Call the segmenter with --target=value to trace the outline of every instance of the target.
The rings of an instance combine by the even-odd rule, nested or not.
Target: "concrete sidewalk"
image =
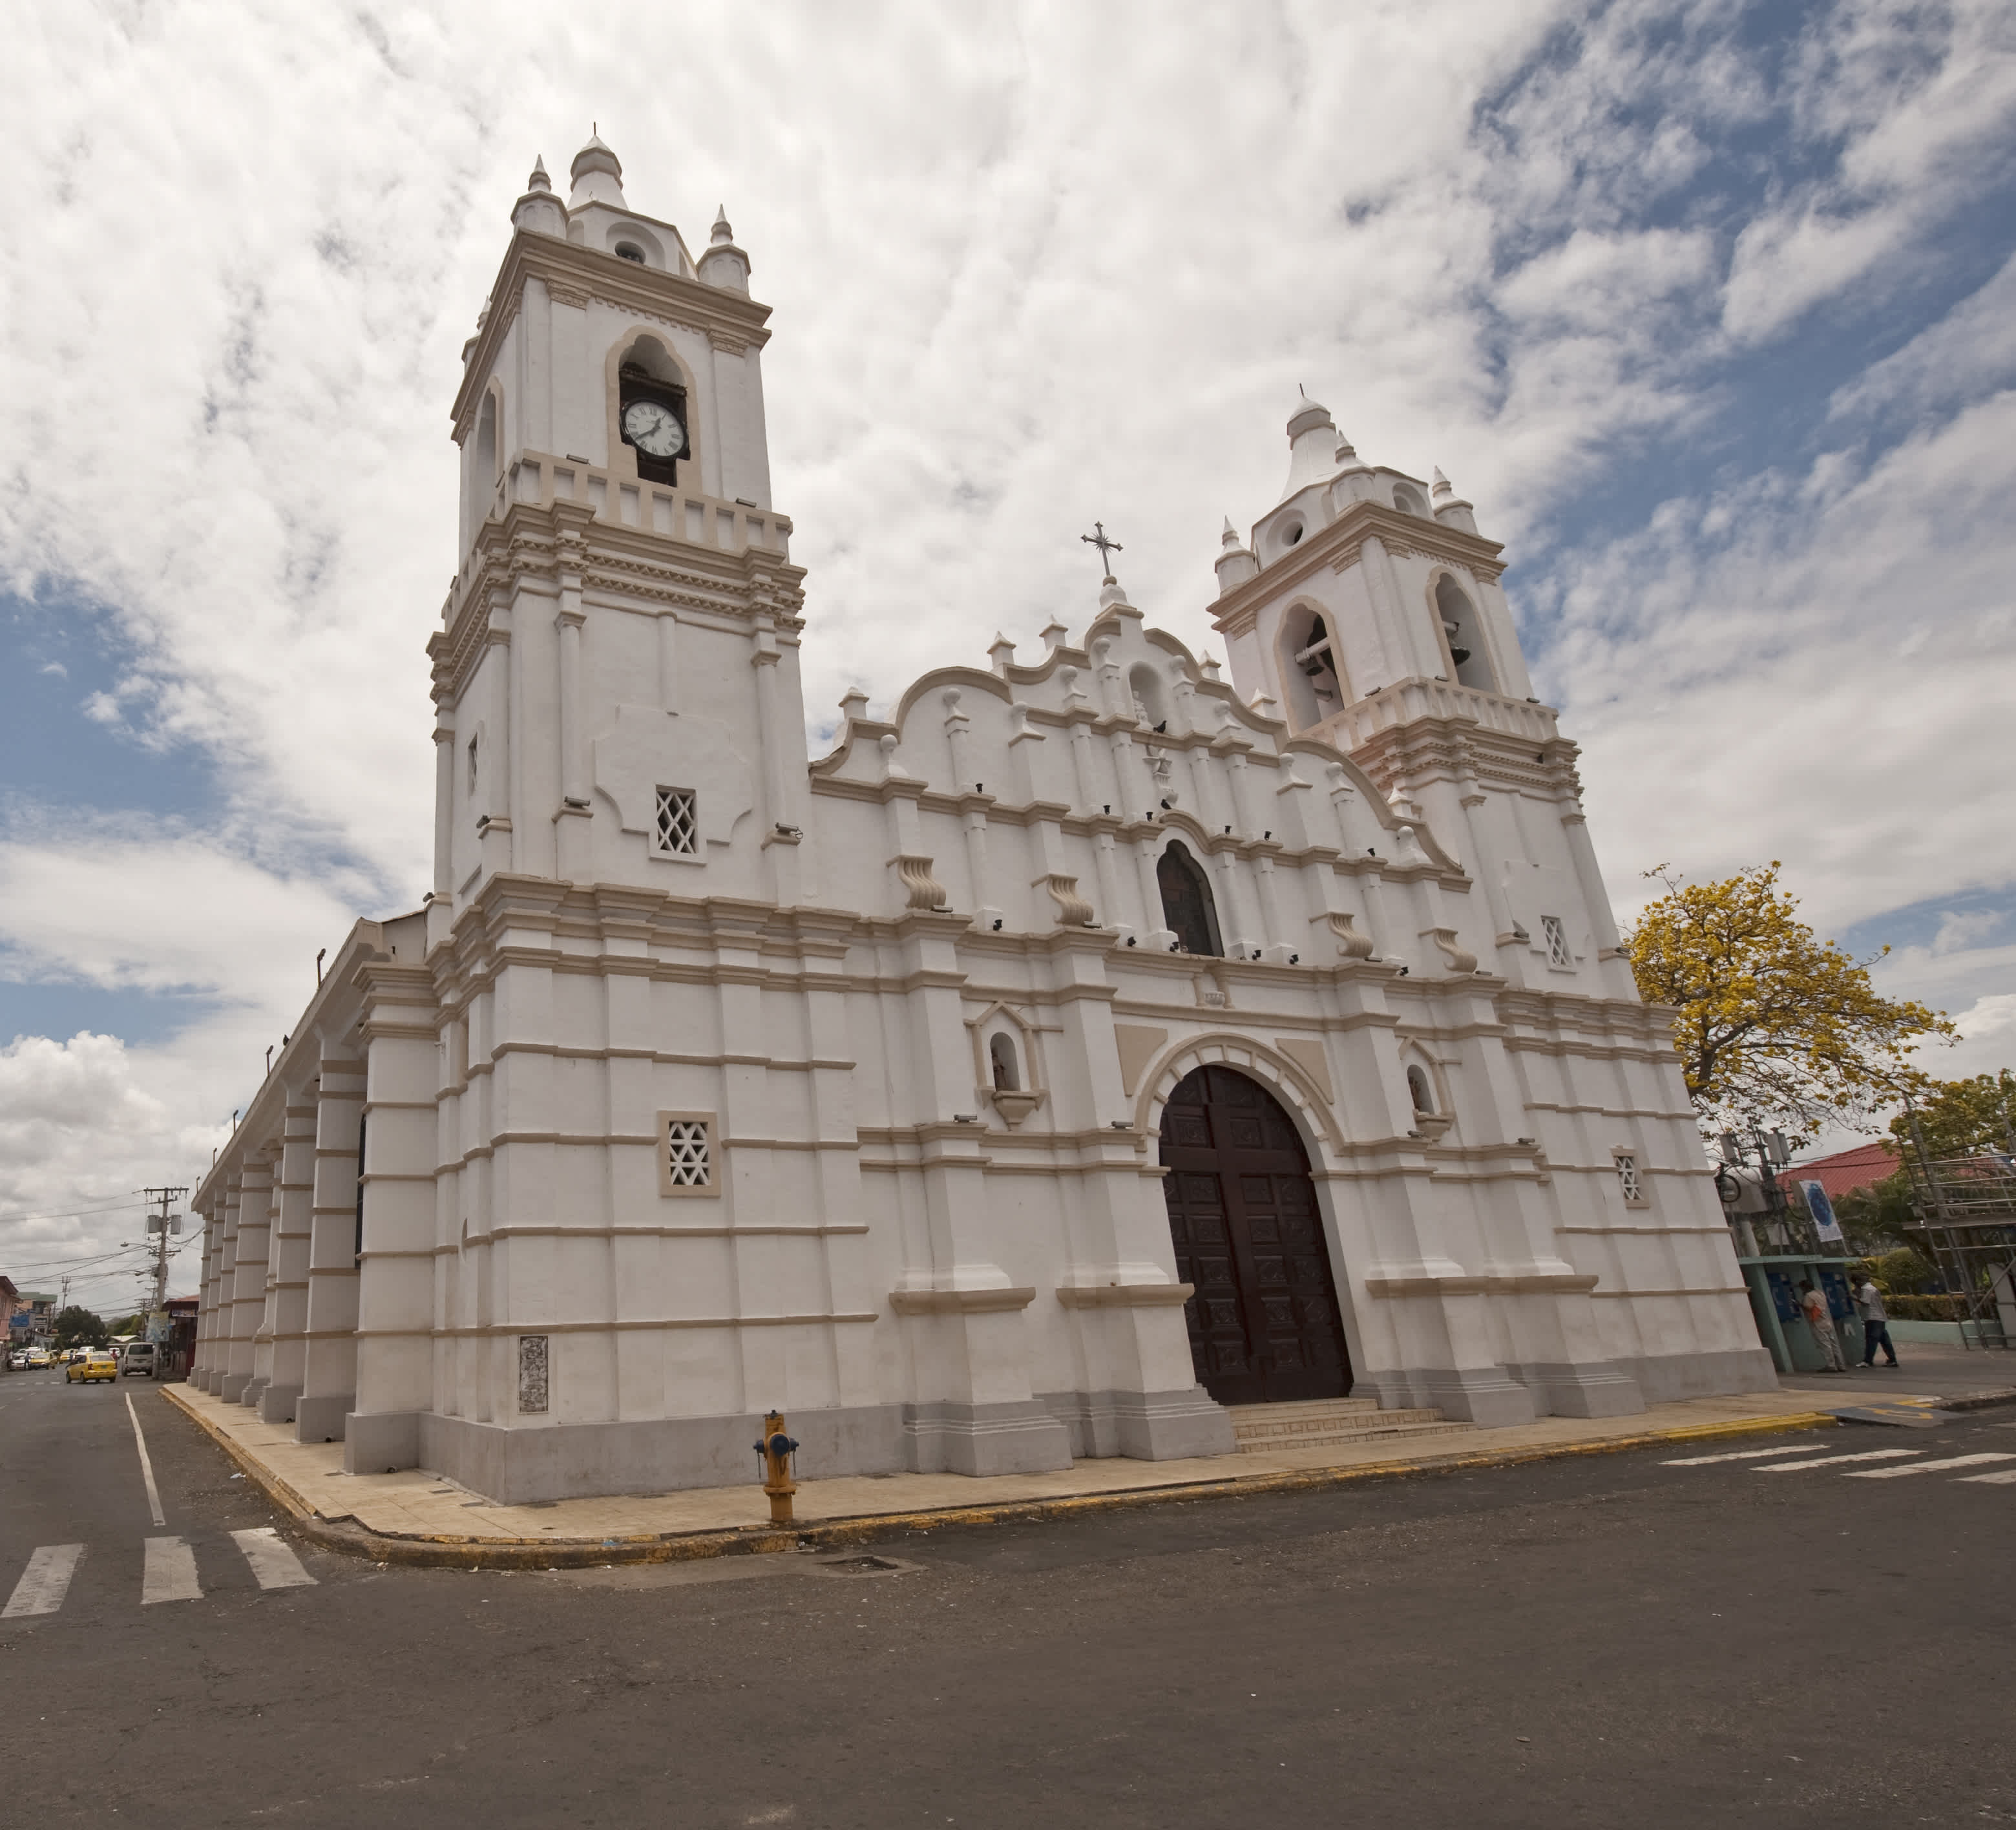
[[[1435,1436],[1432,1452],[1406,1455],[1394,1442],[1157,1462],[1121,1458],[1082,1461],[1054,1472],[981,1478],[922,1473],[802,1480],[793,1527],[772,1528],[759,1486],[689,1490],[657,1495],[596,1497],[514,1506],[499,1504],[423,1470],[358,1476],[344,1472],[340,1444],[301,1445],[286,1426],[262,1423],[254,1412],[185,1385],[164,1387],[162,1395],[213,1436],[316,1543],[387,1562],[535,1567],[657,1561],[855,1542],[895,1529],[992,1522],[1173,1499],[1302,1490],[1355,1479],[1618,1450],[1664,1441],[1831,1426],[1835,1421],[1802,1391],[1698,1400],[1662,1405],[1631,1417],[1597,1420],[1550,1418],[1530,1425]]]

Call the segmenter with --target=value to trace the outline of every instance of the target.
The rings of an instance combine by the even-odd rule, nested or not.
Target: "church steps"
[[[1446,1421],[1438,1410],[1423,1407],[1381,1410],[1375,1399],[1344,1399],[1236,1407],[1230,1409],[1237,1452],[1258,1454],[1441,1435],[1465,1429],[1468,1425]]]

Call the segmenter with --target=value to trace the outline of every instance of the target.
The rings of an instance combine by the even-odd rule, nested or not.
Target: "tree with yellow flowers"
[[[1798,919],[1797,899],[1778,884],[1778,861],[1717,881],[1689,884],[1662,866],[1645,874],[1664,884],[1665,893],[1648,906],[1623,939],[1642,996],[1676,1008],[1676,1042],[1688,1090],[1705,1129],[1712,1132],[1755,1119],[1805,1139],[1830,1124],[1868,1129],[1873,1114],[1931,1084],[1910,1059],[1915,1046],[1929,1040],[1952,1041],[1957,1031],[1942,1012],[1877,994],[1867,966]]]

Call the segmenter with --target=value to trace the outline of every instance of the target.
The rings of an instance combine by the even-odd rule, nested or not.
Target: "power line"
[[[149,1205],[144,1200],[125,1199],[105,1206],[60,1212],[0,1215],[0,1223],[85,1217],[103,1214],[135,1210]],[[131,1191],[132,1195],[138,1197],[143,1191]]]

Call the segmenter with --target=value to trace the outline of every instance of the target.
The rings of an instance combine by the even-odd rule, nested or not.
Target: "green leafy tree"
[[[108,1325],[109,1335],[114,1337],[138,1335],[144,1332],[146,1324],[146,1316],[137,1312]]]
[[[96,1313],[74,1304],[60,1310],[53,1319],[52,1329],[53,1344],[58,1351],[67,1351],[77,1346],[104,1346],[110,1338],[105,1324]]]
[[[1914,1237],[1905,1230],[1915,1222],[1908,1175],[1901,1167],[1881,1180],[1845,1194],[1833,1202],[1837,1217],[1847,1236],[1857,1241],[1882,1241],[1892,1248],[1886,1259],[1905,1251],[1917,1258]],[[1885,1284],[1885,1287],[1910,1289],[1917,1285]]]
[[[1712,1132],[1757,1119],[1805,1139],[1831,1124],[1867,1129],[1875,1112],[1932,1083],[1911,1061],[1913,1050],[1927,1040],[1951,1041],[1958,1032],[1942,1012],[1878,995],[1862,961],[1798,920],[1797,899],[1779,885],[1777,861],[1715,882],[1688,884],[1662,866],[1646,874],[1664,884],[1665,893],[1648,906],[1623,940],[1642,996],[1676,1008],[1676,1042],[1689,1093],[1704,1127]]]
[[[1967,1156],[1990,1150],[2008,1151],[2016,1141],[2016,1074],[2006,1068],[1956,1081],[1931,1082],[1913,1099],[1919,1125],[1928,1153],[1935,1158]],[[1893,1117],[1888,1128],[1901,1148],[1908,1147],[1912,1137],[1910,1112]]]

